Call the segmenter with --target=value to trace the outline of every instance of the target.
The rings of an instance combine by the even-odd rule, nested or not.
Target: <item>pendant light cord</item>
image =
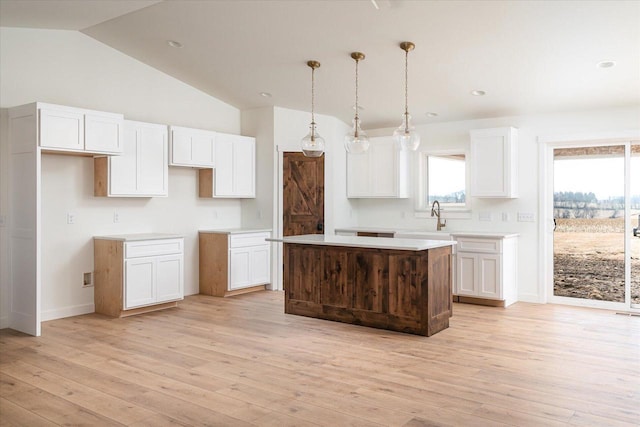
[[[359,83],[358,72],[358,68],[359,60],[356,59],[356,64],[355,93],[355,117],[357,121],[359,118],[358,108],[359,102],[358,93]]]
[[[314,80],[315,68],[312,68],[311,91],[311,99],[312,103],[311,108],[311,116],[312,120],[310,124],[315,125],[314,112],[314,101],[315,97],[314,86]]]
[[[408,50],[406,50],[405,53],[405,132],[409,132],[408,125],[408,114],[409,116],[408,109]]]

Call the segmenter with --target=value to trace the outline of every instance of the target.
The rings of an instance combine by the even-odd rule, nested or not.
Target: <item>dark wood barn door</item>
[[[324,234],[324,156],[317,158],[305,157],[302,153],[294,152],[285,152],[283,166],[283,236],[310,234]]]

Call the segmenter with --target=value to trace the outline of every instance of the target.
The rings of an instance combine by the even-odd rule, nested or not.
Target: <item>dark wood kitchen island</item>
[[[448,327],[452,304],[451,258],[453,241],[445,241],[326,235],[301,235],[272,240],[284,243],[284,267],[285,313],[336,321],[421,335],[430,336]]]

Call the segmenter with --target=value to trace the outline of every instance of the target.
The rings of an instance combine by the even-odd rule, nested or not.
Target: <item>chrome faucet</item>
[[[439,231],[444,227],[446,226],[446,220],[441,220],[440,205],[439,201],[435,200],[432,205],[431,212],[431,217],[436,216],[437,218],[437,231]],[[436,208],[436,204],[437,206],[437,211]]]

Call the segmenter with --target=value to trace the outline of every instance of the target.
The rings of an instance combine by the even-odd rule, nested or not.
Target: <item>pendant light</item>
[[[353,129],[345,137],[344,145],[347,152],[353,154],[360,154],[366,152],[369,147],[369,139],[365,132],[362,131],[360,124],[358,98],[358,65],[360,61],[365,59],[365,55],[360,52],[352,52],[351,56],[355,61],[356,65],[355,72],[355,116],[353,120]]]
[[[413,42],[402,42],[399,47],[405,51],[405,110],[402,124],[394,131],[393,136],[395,140],[399,145],[402,150],[408,150],[415,151],[418,147],[420,143],[420,137],[411,123],[411,117],[408,111],[408,53],[416,47]]]
[[[324,139],[316,132],[316,124],[314,118],[314,99],[315,95],[314,88],[314,77],[315,69],[319,68],[321,64],[317,61],[311,60],[306,63],[312,69],[311,88],[311,115],[310,132],[301,140],[301,146],[303,154],[308,157],[320,157],[324,154],[325,143]]]

